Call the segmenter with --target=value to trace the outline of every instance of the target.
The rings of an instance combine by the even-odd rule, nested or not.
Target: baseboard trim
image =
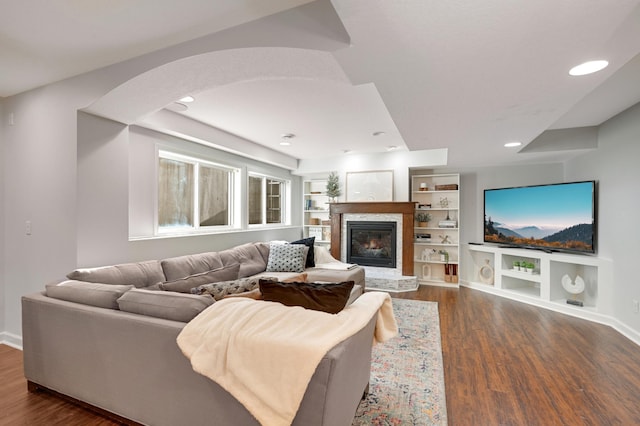
[[[11,333],[5,332],[0,332],[0,343],[1,343],[19,350],[22,350],[22,337]]]

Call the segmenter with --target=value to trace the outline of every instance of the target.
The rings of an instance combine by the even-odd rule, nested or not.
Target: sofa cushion
[[[238,278],[238,273],[240,268],[240,264],[234,264],[205,272],[191,275],[186,277],[161,283],[159,285],[160,290],[171,291],[185,293],[190,293],[191,289],[200,285],[224,281],[234,280]]]
[[[206,295],[196,295],[172,292],[141,289],[132,289],[124,294],[117,300],[120,310],[128,312],[183,322],[188,322],[209,306],[214,303],[214,299],[210,296]]]
[[[192,275],[235,264],[240,264],[239,276],[240,278],[253,275],[257,273],[265,270],[269,252],[269,247],[267,243],[263,243],[258,242],[244,244],[236,247],[218,252],[207,252],[164,259],[160,262],[167,281],[171,281]]]
[[[357,285],[365,286],[365,268],[358,266],[353,268],[345,270],[325,269],[321,267],[310,268],[305,270],[308,275],[307,281],[312,282],[329,282],[331,283],[347,281],[353,281]]]
[[[131,285],[104,284],[72,280],[68,280],[55,284],[46,284],[46,296],[54,298],[87,305],[111,309],[118,309],[117,299],[127,292],[135,287]]]
[[[269,256],[269,243],[257,242],[255,243],[249,243],[241,245],[219,252],[221,258],[224,264],[239,263],[240,267],[238,278],[249,277],[265,270]]]
[[[186,255],[164,259],[160,262],[167,281],[172,281],[193,275],[221,268],[224,266],[218,252],[207,252],[190,255]]]
[[[299,244],[291,244],[271,243],[270,245],[268,262],[266,268],[266,272],[303,272],[305,268],[306,256],[306,252],[309,250],[307,246]]]
[[[124,285],[133,285],[138,288],[150,286],[158,282],[162,282],[166,279],[160,264],[157,260],[147,261],[92,268],[85,268],[77,269],[66,275],[70,280],[74,280],[97,283]]]
[[[309,309],[321,311],[333,314],[340,312],[345,306],[350,297],[352,289],[354,285],[353,281],[337,283],[312,283],[296,282],[286,283],[270,280],[260,279],[259,286],[263,300],[268,301],[278,302],[288,306],[299,306]]]
[[[314,260],[316,264],[329,263],[336,262],[340,262],[340,261],[332,257],[328,249],[320,245],[314,245]]]
[[[291,244],[301,244],[307,246],[309,249],[306,257],[305,266],[306,268],[315,267],[315,256],[314,249],[315,237],[311,237],[291,242]]]

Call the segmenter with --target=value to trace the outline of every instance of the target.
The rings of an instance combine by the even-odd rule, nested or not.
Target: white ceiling
[[[321,0],[314,2],[335,8],[334,18],[324,13],[314,18],[327,28],[325,38],[334,37],[337,26],[346,30],[351,41],[330,52],[350,84],[320,79],[254,79],[216,86],[192,94],[197,98],[185,115],[299,159],[312,159],[342,155],[346,149],[361,153],[385,151],[389,145],[412,151],[448,148],[448,163],[456,166],[561,160],[592,146],[591,141],[559,144],[555,153],[551,138],[537,138],[547,130],[595,126],[640,101],[640,0],[547,0],[525,1],[489,0],[404,0],[400,3],[381,0]],[[249,32],[269,15],[277,16],[309,1],[161,0],[0,0],[0,93],[3,97],[233,27]],[[599,73],[582,77],[570,77],[567,70],[575,64],[598,57],[609,60],[611,66]],[[303,40],[306,32],[311,32],[308,22],[291,20],[283,22]],[[503,143],[515,140],[531,145],[522,151],[504,149]],[[290,147],[279,146],[283,132],[296,134]],[[543,139],[546,149],[534,150],[536,141]]]

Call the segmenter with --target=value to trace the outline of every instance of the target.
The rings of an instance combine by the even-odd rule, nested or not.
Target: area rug
[[[372,356],[372,369],[368,396],[361,402],[352,426],[387,425],[447,425],[447,418],[438,306],[436,302],[417,301],[393,298],[394,313],[399,327],[399,335],[383,344],[374,346]]]

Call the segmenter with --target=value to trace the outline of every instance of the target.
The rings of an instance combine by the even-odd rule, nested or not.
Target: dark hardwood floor
[[[448,417],[449,425],[640,425],[640,347],[609,327],[465,288],[456,289],[422,286],[418,291],[393,296],[438,302],[439,306]],[[0,344],[0,425],[111,425],[115,423],[46,393],[29,393],[22,372],[22,355],[19,351]]]

